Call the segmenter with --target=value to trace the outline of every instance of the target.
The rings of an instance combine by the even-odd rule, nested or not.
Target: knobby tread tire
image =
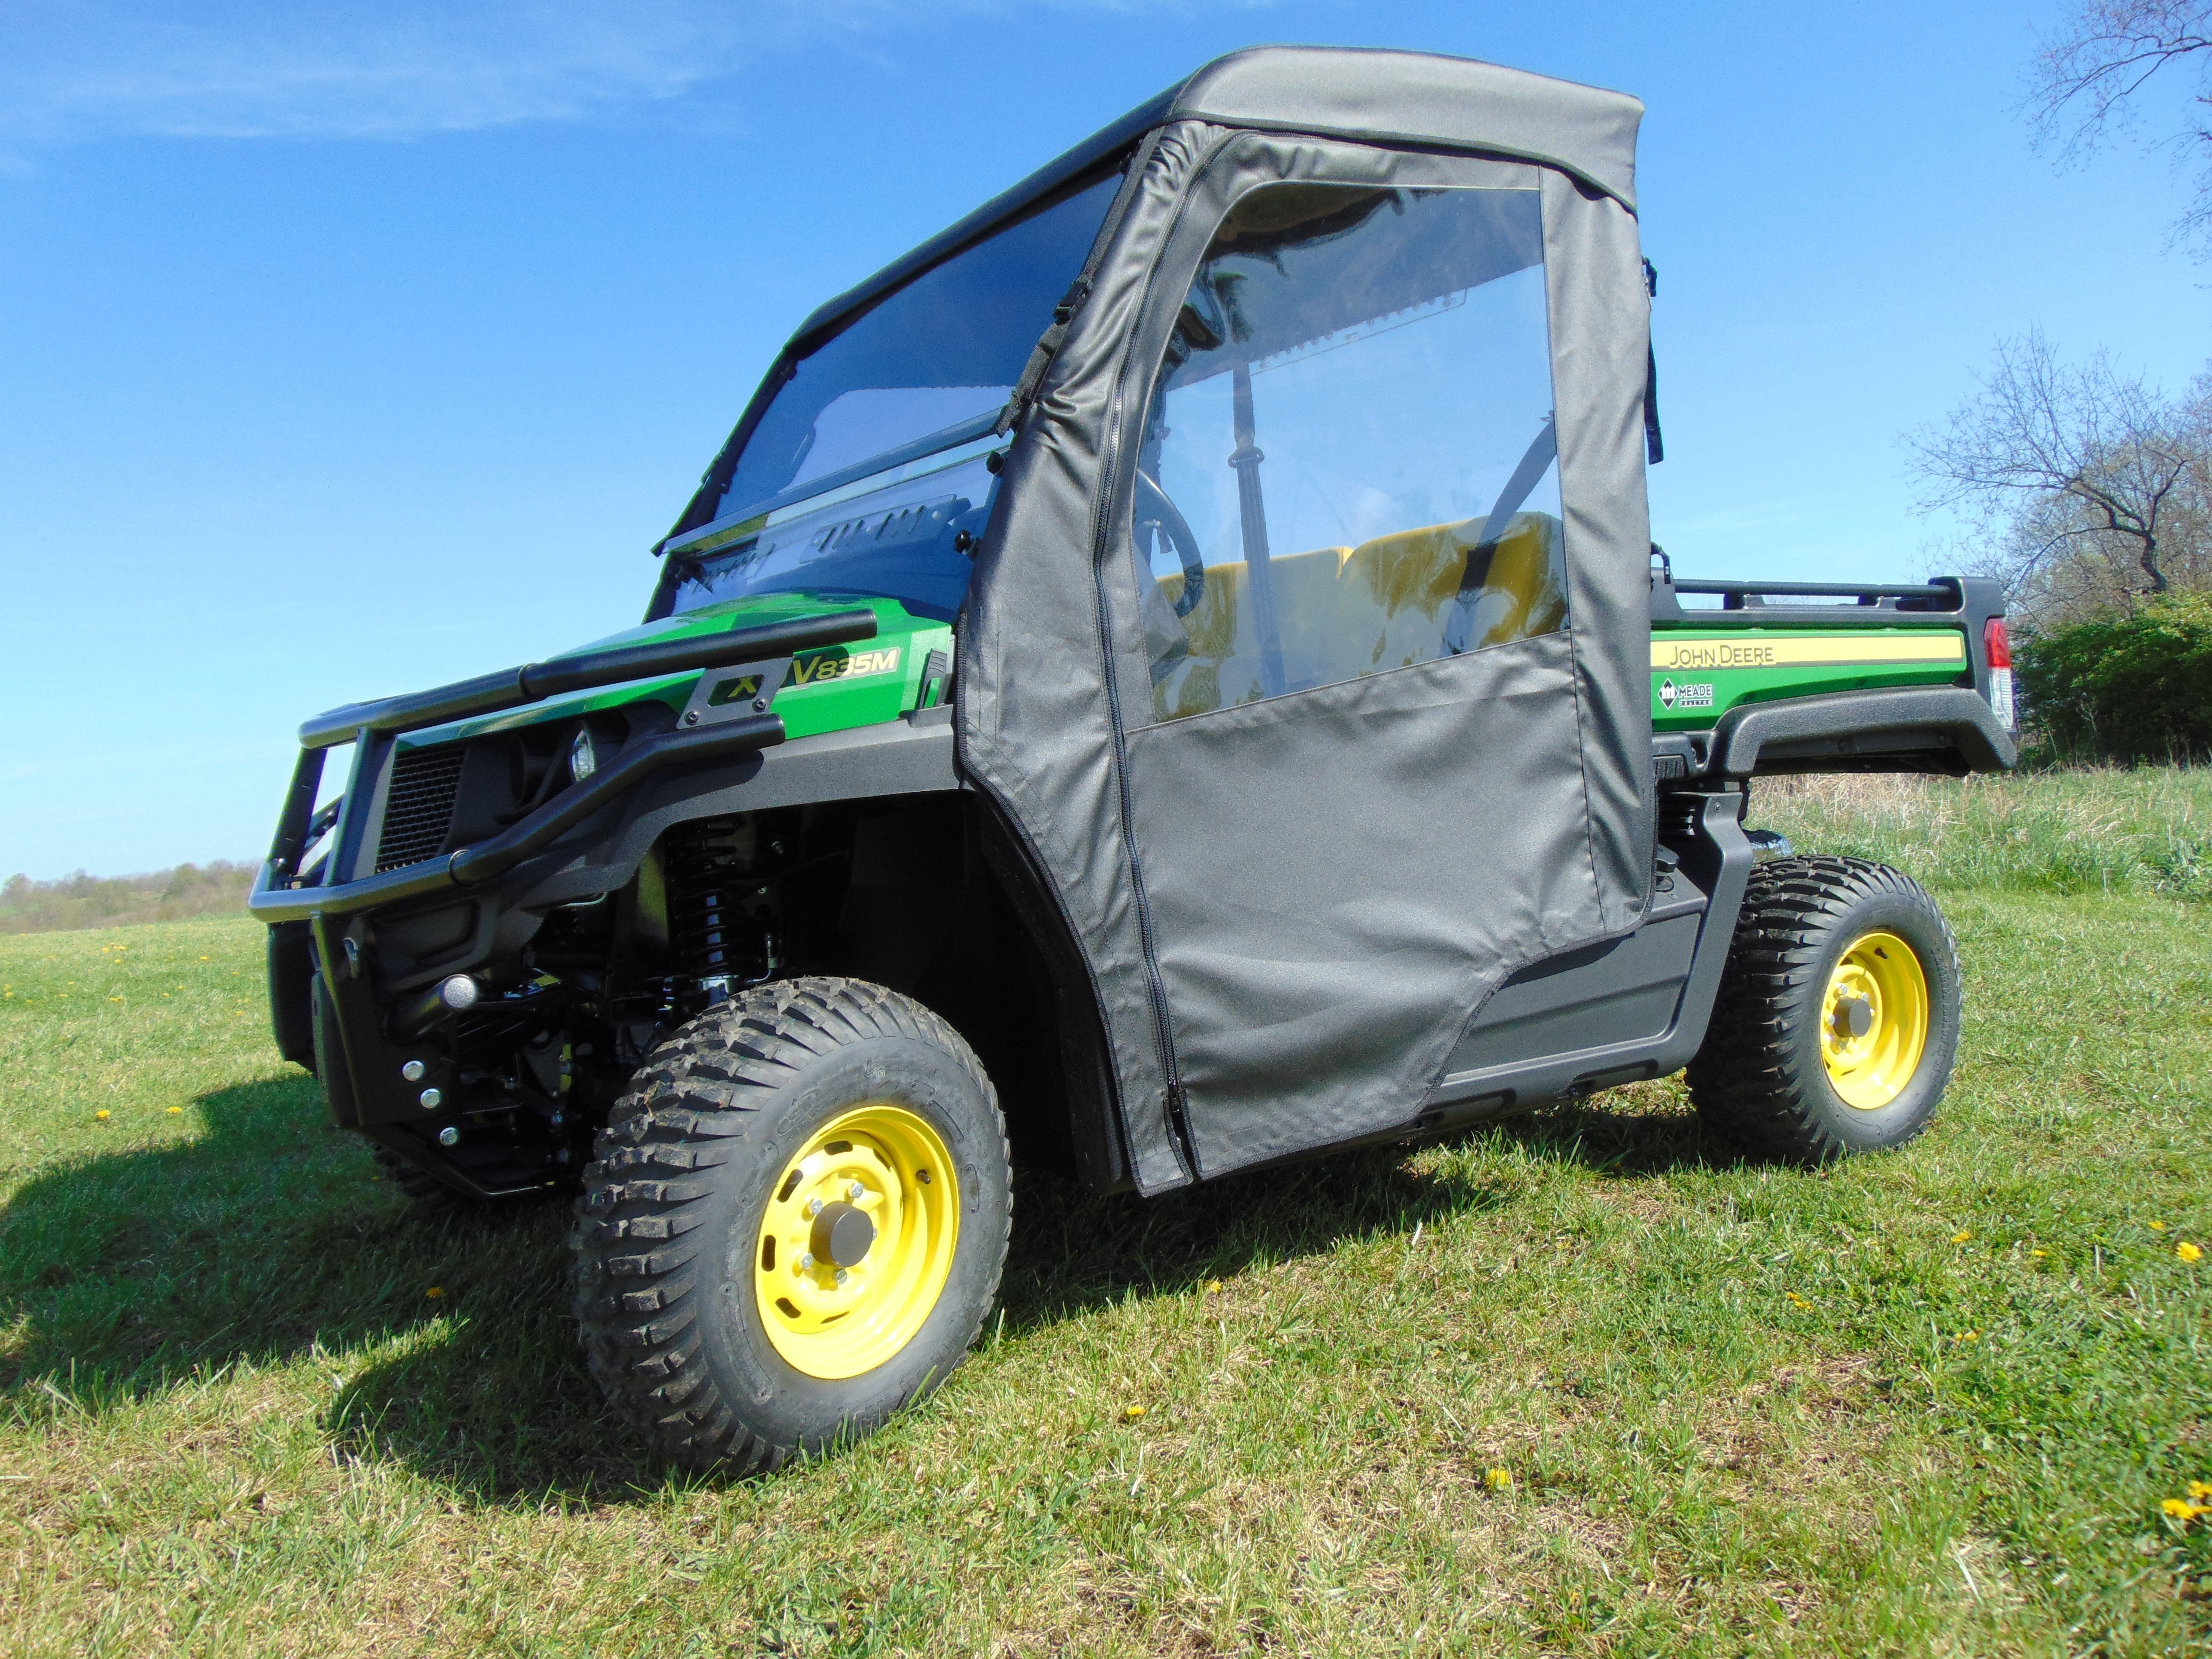
[[[1903,1145],[1923,1131],[1948,1079],[1957,1042],[1959,967],[1955,939],[1937,907],[1917,882],[1889,866],[1851,857],[1814,854],[1760,863],[1751,872],[1705,1042],[1686,1072],[1692,1103],[1707,1121],[1749,1152],[1780,1161],[1819,1164],[1861,1151]],[[1896,1107],[1858,1116],[1834,1094],[1819,1058],[1817,1029],[1828,971],[1871,904],[1892,917],[1917,918],[1920,939],[1911,939],[1930,985],[1931,1030],[1919,1072]]]
[[[641,1067],[597,1141],[571,1232],[573,1305],[588,1365],[617,1413],[676,1462],[741,1474],[769,1471],[793,1455],[810,1437],[776,1437],[747,1419],[757,1414],[719,1381],[702,1348],[702,1303],[719,1291],[712,1248],[695,1237],[725,1187],[723,1165],[751,1152],[741,1139],[750,1117],[784,1098],[805,1067],[854,1045],[890,1036],[926,1046],[957,1065],[986,1102],[1001,1171],[1011,1156],[994,1091],[969,1046],[945,1021],[911,999],[866,981],[811,976],[755,987],[694,1021]],[[977,1241],[988,1254],[987,1293],[975,1302],[950,1364],[905,1389],[893,1410],[933,1390],[980,1334],[1006,1255],[1012,1230],[1009,1204],[994,1237]],[[965,1214],[960,1250],[969,1248]]]

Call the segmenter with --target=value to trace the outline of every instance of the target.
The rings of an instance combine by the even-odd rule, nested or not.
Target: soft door
[[[1098,568],[1121,712],[1120,753],[1133,871],[1156,988],[1164,1055],[1198,1174],[1208,1175],[1410,1121],[1480,998],[1515,967],[1606,933],[1581,759],[1585,697],[1577,664],[1573,520],[1563,501],[1543,194],[1538,169],[1483,163],[1473,185],[1256,176],[1249,163],[1193,198],[1161,263],[1133,369],[1121,501]]]

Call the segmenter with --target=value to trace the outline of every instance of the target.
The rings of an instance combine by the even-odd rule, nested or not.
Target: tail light
[[[2000,722],[2008,730],[2016,729],[2012,664],[2006,620],[2002,617],[1992,617],[1985,623],[1984,641],[1989,672],[1989,701]]]

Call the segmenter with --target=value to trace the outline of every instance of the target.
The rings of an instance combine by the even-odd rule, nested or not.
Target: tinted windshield
[[[1003,405],[1055,306],[1082,265],[1120,180],[1109,175],[940,264],[899,289],[801,359],[760,417],[740,456],[715,516],[757,506],[787,489],[991,411]]]
[[[959,611],[973,568],[972,548],[989,515],[996,481],[986,461],[994,441],[986,438],[738,523],[678,552],[672,611],[680,613],[770,593],[896,599],[915,616],[950,622]]]

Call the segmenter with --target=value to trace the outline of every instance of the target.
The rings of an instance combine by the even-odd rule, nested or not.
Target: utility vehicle
[[[590,1364],[618,1407],[677,1461],[755,1468],[875,1425],[956,1366],[992,1304],[1009,1237],[1011,1146],[1099,1190],[1154,1194],[1321,1149],[1431,1133],[1686,1066],[1697,1107],[1757,1152],[1809,1161],[1904,1141],[1929,1119],[1959,1039],[1959,964],[1943,920],[1907,877],[1744,828],[1752,781],[1785,771],[1997,769],[2014,760],[2000,597],[1975,580],[1841,588],[1676,580],[1648,530],[1644,473],[1660,443],[1633,174],[1636,100],[1479,63],[1397,52],[1263,48],[1216,61],[809,317],[775,362],[668,536],[643,623],[564,656],[312,719],[252,907],[266,921],[276,1036],[410,1194],[452,1204],[575,1187],[574,1304]],[[325,757],[346,749],[343,787],[321,805]]]

